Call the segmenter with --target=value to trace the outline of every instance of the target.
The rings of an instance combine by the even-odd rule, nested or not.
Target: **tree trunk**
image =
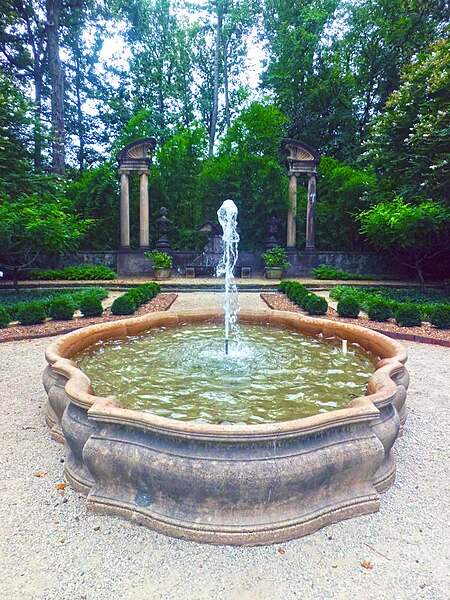
[[[34,167],[35,171],[41,171],[42,167],[42,130],[41,123],[42,101],[42,72],[39,64],[35,60],[34,71],[35,103],[34,116],[35,120],[33,133],[34,137]]]
[[[74,47],[75,69],[76,104],[77,110],[77,126],[79,141],[79,150],[78,154],[79,170],[81,174],[84,170],[85,148],[85,128],[82,108],[81,87],[82,78],[81,65],[81,55],[79,42],[80,38],[80,33],[79,30],[76,34]]]
[[[211,116],[209,135],[209,156],[213,155],[214,144],[216,135],[216,131],[218,114],[219,77],[220,46],[221,42],[222,18],[222,5],[221,0],[217,0],[217,18],[215,40],[214,72],[213,108]]]
[[[227,131],[231,124],[229,96],[228,73],[228,43],[225,43],[223,51],[223,69],[224,85],[225,107],[225,115]]]
[[[60,56],[59,33],[59,19],[62,7],[62,0],[46,0],[47,20],[47,46],[49,70],[51,86],[52,130],[52,170],[54,173],[63,174],[65,170],[64,109],[63,103],[64,97],[64,74]]]

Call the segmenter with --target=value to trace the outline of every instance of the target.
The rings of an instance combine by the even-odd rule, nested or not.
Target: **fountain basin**
[[[46,418],[54,439],[66,444],[69,450],[65,465],[65,475],[70,484],[87,495],[89,506],[98,511],[123,516],[165,534],[203,542],[250,545],[280,542],[310,533],[327,524],[378,510],[381,492],[391,485],[396,474],[392,447],[404,421],[408,374],[405,368],[406,353],[399,343],[375,332],[356,326],[277,311],[243,312],[239,317],[240,322],[265,325],[301,332],[309,335],[347,339],[379,357],[365,396],[352,400],[347,408],[290,421],[259,425],[218,425],[181,421],[123,408],[114,399],[94,396],[89,378],[76,365],[73,358],[81,351],[99,340],[118,339],[142,333],[156,327],[173,327],[183,323],[219,322],[224,316],[214,311],[204,312],[187,311],[178,313],[154,313],[137,318],[91,326],[68,334],[52,344],[46,351],[48,365],[44,373],[44,385],[48,394]]]

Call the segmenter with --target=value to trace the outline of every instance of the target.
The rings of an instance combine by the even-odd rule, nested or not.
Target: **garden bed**
[[[421,327],[401,327],[397,326],[392,318],[386,322],[379,322],[371,321],[365,316],[361,316],[355,319],[349,318],[342,319],[333,308],[328,308],[327,314],[321,317],[327,319],[335,321],[343,321],[350,324],[354,324],[369,328],[395,338],[413,341],[428,342],[448,346],[450,347],[450,330],[438,329],[432,326],[428,322],[424,322]],[[262,293],[261,297],[271,309],[295,312],[307,315],[307,313],[294,303],[283,293],[276,293],[270,294]]]
[[[108,307],[100,317],[76,317],[66,321],[48,319],[43,323],[32,325],[27,325],[11,324],[7,327],[0,330],[0,342],[15,341],[57,335],[69,332],[82,327],[103,322],[123,319],[128,317],[112,314]],[[159,294],[149,302],[140,306],[132,316],[137,317],[152,312],[165,311],[169,309],[177,297],[177,294]]]

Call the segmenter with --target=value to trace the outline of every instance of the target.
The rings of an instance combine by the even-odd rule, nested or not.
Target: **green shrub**
[[[122,295],[115,299],[111,307],[112,314],[117,315],[130,315],[134,313],[137,307],[136,306],[135,300],[127,294]]]
[[[404,304],[399,307],[395,313],[395,320],[397,324],[401,327],[407,327],[422,326],[422,320],[420,311],[416,305],[410,304]]]
[[[339,315],[344,318],[357,318],[359,314],[360,310],[359,304],[356,299],[350,296],[345,296],[337,303],[337,311]]]
[[[140,287],[136,288],[133,288],[128,291],[127,294],[135,303],[136,309],[145,301],[145,295],[144,291],[140,289]]]
[[[8,311],[2,306],[0,306],[0,328],[4,328],[8,326],[10,322],[11,319]]]
[[[316,279],[325,280],[339,279],[342,280],[372,280],[376,278],[371,275],[360,275],[343,271],[343,270],[332,267],[332,266],[321,264],[318,268],[313,269],[313,274]]]
[[[84,317],[94,317],[101,316],[103,312],[103,308],[101,300],[98,295],[99,294],[86,293],[81,299],[79,307],[81,312]]]
[[[323,315],[327,313],[328,307],[328,303],[325,298],[322,297],[315,294],[311,294],[308,300],[304,304],[304,308],[309,314],[318,315]]]
[[[35,302],[25,303],[21,304],[20,308],[18,309],[16,317],[19,322],[24,325],[29,325],[41,323],[45,321],[47,314],[46,316],[45,305],[41,302],[37,301]]]
[[[147,302],[154,298],[160,291],[160,285],[154,282],[150,282],[150,283],[143,284],[138,288],[142,291],[144,299],[143,302]]]
[[[172,256],[164,252],[161,252],[155,249],[150,252],[146,252],[144,253],[147,258],[152,261],[153,267],[155,269],[170,269],[172,266],[172,260],[173,262]]]
[[[287,259],[287,255],[286,251],[283,247],[279,246],[275,246],[266,252],[261,255],[266,267],[273,268],[278,268],[287,269],[290,265]]]
[[[68,297],[60,297],[62,298],[57,298],[51,301],[49,308],[49,315],[52,319],[57,320],[68,320],[72,319],[76,308],[75,304],[72,298]]]
[[[117,278],[117,274],[111,269],[103,265],[83,265],[81,266],[74,266],[66,267],[63,269],[52,269],[38,270],[31,273],[30,277],[35,279],[44,280],[109,280]]]
[[[446,329],[450,329],[450,306],[435,306],[431,311],[429,315],[430,321],[433,326],[437,328]]]
[[[390,306],[386,301],[378,299],[373,301],[368,307],[367,311],[369,319],[375,321],[384,322],[391,318],[394,315]]]

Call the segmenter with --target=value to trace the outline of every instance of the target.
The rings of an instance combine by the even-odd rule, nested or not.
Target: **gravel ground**
[[[410,353],[409,366],[412,381],[409,396],[409,413],[404,437],[397,441],[398,467],[396,484],[382,496],[381,512],[330,526],[308,537],[276,546],[241,548],[203,545],[168,538],[116,518],[93,515],[87,512],[85,499],[68,487],[62,492],[54,488],[63,481],[64,448],[52,440],[44,423],[45,394],[41,384],[45,348],[51,340],[41,339],[0,344],[0,400],[3,417],[0,423],[0,527],[0,568],[3,575],[0,591],[1,600],[142,600],[147,599],[240,600],[339,599],[360,598],[364,600],[411,599],[447,600],[450,596],[449,555],[449,479],[448,440],[450,436],[450,349],[407,342]],[[363,560],[371,564],[372,568],[361,567]]]

